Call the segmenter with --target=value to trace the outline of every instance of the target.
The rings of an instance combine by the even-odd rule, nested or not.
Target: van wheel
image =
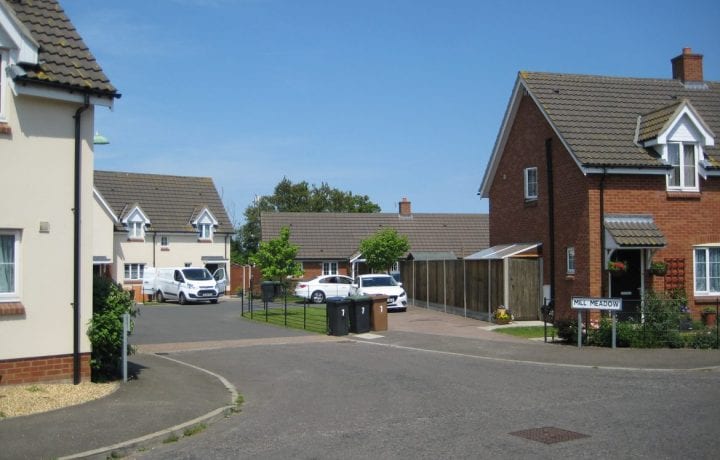
[[[179,296],[178,300],[180,305],[185,305],[187,304],[187,300],[184,294],[185,293],[180,293]]]
[[[164,303],[166,300],[161,290],[156,293],[156,299],[158,303]]]

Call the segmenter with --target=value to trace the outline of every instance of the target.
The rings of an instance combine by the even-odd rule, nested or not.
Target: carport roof
[[[464,259],[471,260],[494,260],[503,259],[517,255],[538,247],[541,246],[541,243],[516,243],[510,244],[497,245],[487,249],[478,252],[468,256]]]

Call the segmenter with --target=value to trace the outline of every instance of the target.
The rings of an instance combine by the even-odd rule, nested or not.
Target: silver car
[[[352,278],[341,275],[324,275],[315,278],[309,281],[300,281],[296,286],[295,291],[295,295],[309,300],[314,303],[323,303],[329,297],[348,297],[352,283]]]

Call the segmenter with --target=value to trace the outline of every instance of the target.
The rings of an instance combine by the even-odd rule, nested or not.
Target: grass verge
[[[243,315],[244,318],[260,322],[266,322],[274,325],[298,329],[303,329],[312,332],[323,334],[327,333],[326,316],[326,309],[325,305],[319,305],[297,306],[288,304],[287,310],[283,307],[273,307],[265,310],[260,303],[259,309],[256,305],[251,316],[250,311],[245,311]]]
[[[530,339],[535,338],[543,338],[545,335],[545,326],[522,326],[520,327],[509,327],[493,329],[494,332],[496,332],[518,337]],[[553,326],[548,326],[547,330],[548,338],[554,335],[557,336],[557,332],[553,330]]]

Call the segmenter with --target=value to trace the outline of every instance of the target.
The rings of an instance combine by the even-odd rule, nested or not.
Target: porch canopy
[[[497,245],[483,250],[465,257],[466,260],[498,260],[520,255],[521,256],[526,255],[537,256],[537,251],[531,254],[522,254],[540,247],[542,243],[520,243]]]
[[[605,215],[604,221],[605,233],[605,248],[610,251],[617,249],[659,249],[665,247],[667,243],[663,234],[654,222],[654,218],[650,215],[610,215]]]

